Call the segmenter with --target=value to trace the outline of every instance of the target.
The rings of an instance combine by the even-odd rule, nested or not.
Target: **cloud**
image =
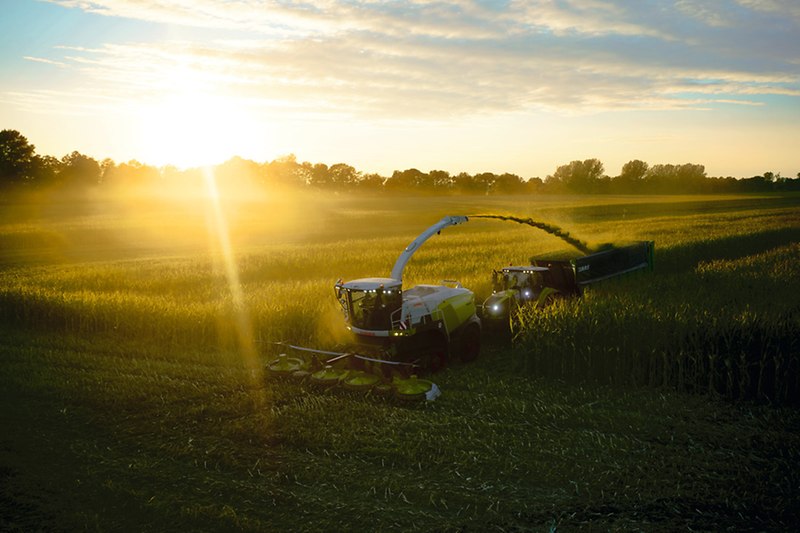
[[[739,4],[753,10],[776,15],[782,18],[789,17],[796,26],[800,24],[800,5],[794,0],[737,0]]]
[[[80,74],[79,92],[90,86],[110,98],[145,102],[191,90],[237,98],[240,105],[257,111],[330,114],[337,116],[444,119],[455,116],[518,112],[537,109],[570,114],[629,109],[657,109],[705,107],[709,101],[741,103],[736,96],[747,95],[754,104],[767,95],[799,96],[797,20],[800,9],[788,0],[740,0],[736,3],[692,0],[652,3],[591,0],[512,0],[504,4],[472,0],[395,2],[378,0],[317,2],[238,0],[50,0],[61,5],[111,17],[121,17],[168,25],[215,30],[210,41],[202,30],[181,40],[118,43],[110,42],[91,48],[62,48],[65,57],[57,61],[38,57],[30,60],[65,64]]]
[[[34,62],[42,63],[59,67],[66,67],[67,65],[62,62],[44,58],[29,56],[23,56],[23,59]]]
[[[44,89],[33,89],[25,91],[7,91],[0,94],[0,102],[22,111],[47,117],[58,116],[87,117],[100,113],[112,115],[119,111],[121,105],[126,104],[124,99],[95,90],[89,89],[85,91],[79,91]]]
[[[519,21],[519,31],[527,29],[535,31],[547,31],[561,36],[576,35],[587,35],[592,36],[607,35],[648,36],[667,39],[670,37],[654,26],[637,22],[622,5],[612,2],[590,0],[557,2],[552,0],[541,0],[535,1],[515,0],[511,5],[509,20]]]

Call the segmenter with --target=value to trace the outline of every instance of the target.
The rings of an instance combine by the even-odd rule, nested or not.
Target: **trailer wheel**
[[[460,344],[460,348],[459,352],[460,358],[463,362],[471,362],[478,358],[480,352],[481,344],[480,327],[476,324],[469,324],[463,334]]]

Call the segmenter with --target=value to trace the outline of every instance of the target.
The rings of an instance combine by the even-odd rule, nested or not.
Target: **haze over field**
[[[16,0],[4,2],[0,30],[0,127],[22,131],[40,152],[58,156],[76,150],[98,158],[187,166],[220,162],[235,155],[263,162],[293,152],[301,160],[349,163],[364,171],[384,173],[412,167],[460,172],[511,172],[526,177],[545,176],[572,159],[598,158],[605,163],[607,173],[614,176],[628,160],[641,159],[653,163],[700,163],[711,176],[748,177],[768,170],[794,176],[800,168],[796,149],[800,140],[800,6],[793,0],[683,0],[640,3],[615,1],[340,1],[291,2],[253,1]]]

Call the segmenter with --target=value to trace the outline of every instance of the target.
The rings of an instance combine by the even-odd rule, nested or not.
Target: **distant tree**
[[[509,173],[505,173],[496,177],[492,188],[492,192],[498,194],[516,194],[525,192],[525,182],[517,175]]]
[[[694,193],[703,192],[705,188],[706,173],[704,165],[687,163],[676,166],[676,176],[678,192],[685,193]]]
[[[645,181],[649,192],[662,193],[672,192],[676,189],[675,185],[675,166],[671,164],[657,164],[650,167],[645,177]]]
[[[404,192],[419,191],[427,188],[428,180],[429,176],[415,168],[411,168],[403,171],[394,171],[391,177],[386,181],[385,186],[388,191]]]
[[[116,168],[115,162],[110,158],[105,158],[100,162],[101,176],[101,182],[105,184],[109,182],[110,179],[113,179],[113,175]]]
[[[644,178],[647,173],[649,166],[646,162],[639,160],[632,160],[623,165],[620,175],[613,180],[613,189],[619,192],[626,193],[634,193],[641,192]]]
[[[575,160],[568,164],[558,167],[552,177],[554,181],[561,184],[570,191],[578,193],[590,193],[597,192],[598,186],[598,180],[603,176],[604,168],[602,163],[597,159],[588,159],[583,161]]]
[[[310,163],[304,162],[302,166],[303,174],[303,180],[307,185],[318,188],[328,188],[332,185],[332,180],[328,166],[323,163],[312,164]]]
[[[101,169],[100,165],[96,160],[77,151],[74,151],[61,159],[61,169],[59,175],[59,181],[64,184],[81,188],[99,185],[101,177]]]
[[[785,191],[800,190],[800,177],[797,179],[787,177],[783,177],[778,173],[776,173],[773,185],[774,190],[781,191]]]
[[[7,129],[0,131],[0,184],[15,185],[30,181],[34,177],[35,163],[35,146],[29,143],[27,139],[19,131]]]
[[[746,178],[740,180],[737,188],[739,192],[762,192],[772,190],[772,182],[762,175],[759,175]]]
[[[383,189],[385,178],[376,173],[361,175],[361,178],[358,182],[356,188],[362,191],[376,192]]]
[[[34,180],[36,186],[44,187],[55,183],[63,165],[61,161],[55,157],[49,155],[41,156],[36,155],[34,159],[34,168],[33,172]]]
[[[648,163],[640,160],[632,160],[623,165],[620,177],[629,180],[634,181],[643,179],[646,174],[649,167]]]
[[[735,193],[739,186],[739,180],[731,176],[726,176],[728,177],[708,178],[706,181],[709,192],[716,193]]]
[[[429,172],[430,182],[433,189],[438,192],[451,192],[454,186],[454,179],[449,172],[441,170],[433,170]]]
[[[273,185],[295,187],[306,183],[307,176],[306,170],[303,165],[298,163],[294,154],[290,154],[276,159],[264,165],[264,173],[265,185]]]
[[[603,175],[597,179],[594,185],[594,193],[607,194],[613,192],[613,188],[611,176]]]
[[[454,179],[454,190],[461,194],[486,194],[485,184],[478,180],[473,176],[465,172],[460,172]]]
[[[101,173],[101,181],[104,186],[144,186],[153,185],[158,182],[162,175],[158,168],[144,164],[138,161],[133,160],[117,165],[109,159],[105,159],[100,163]],[[230,172],[235,163],[232,160],[217,167]],[[166,172],[172,173],[172,169],[166,168]]]
[[[529,193],[541,193],[544,185],[544,181],[539,177],[530,177],[525,184],[525,191]]]
[[[352,166],[342,163],[338,163],[331,166],[329,169],[330,182],[333,187],[338,190],[346,190],[355,187],[360,178],[360,173]]]
[[[235,156],[214,168],[214,173],[218,187],[231,190],[246,184],[264,184],[267,170],[261,165],[251,160]],[[129,180],[136,181],[158,180],[158,175],[147,172],[147,168],[135,161],[126,169]],[[291,171],[282,167],[278,173],[278,179],[285,179],[284,175],[280,171],[287,173]]]
[[[667,164],[659,164],[651,166],[645,177],[645,181],[649,192],[662,193],[689,193],[702,192],[706,185],[705,181],[706,179],[705,169],[703,165],[695,164],[683,164],[679,165]]]
[[[547,175],[544,180],[541,190],[547,193],[562,193],[567,192],[566,187],[559,177],[552,175]]]
[[[476,190],[475,192],[485,195],[489,194],[493,189],[495,183],[498,177],[493,173],[489,172],[477,173],[473,178]]]

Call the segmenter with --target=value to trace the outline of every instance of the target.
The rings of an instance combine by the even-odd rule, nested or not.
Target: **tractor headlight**
[[[501,305],[496,303],[491,306],[491,311],[494,313],[500,313],[502,309],[502,307]]]
[[[526,298],[530,298],[532,295],[532,293],[530,289],[525,289],[523,292],[523,296]]]

